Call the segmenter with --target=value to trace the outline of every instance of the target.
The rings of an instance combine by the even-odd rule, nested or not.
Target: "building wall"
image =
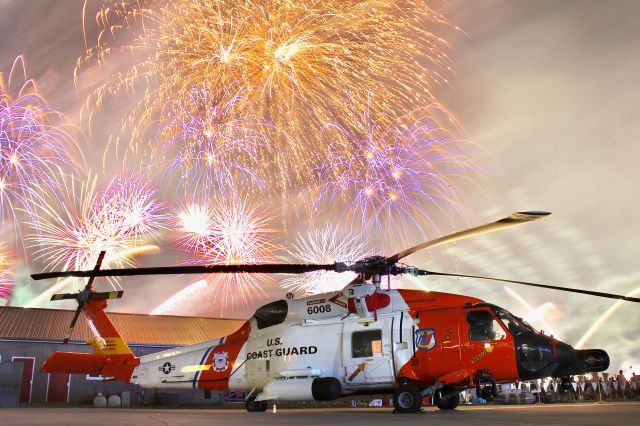
[[[99,380],[90,380],[84,375],[71,375],[69,394],[69,404],[92,404],[95,395],[99,392],[107,397],[114,394],[119,394],[124,391],[130,391],[132,405],[207,405],[220,404],[224,399],[224,392],[212,392],[209,399],[205,399],[205,392],[198,390],[169,390],[143,389],[137,386],[116,381],[108,382],[103,382]],[[92,353],[89,345],[71,342],[67,345],[53,342],[39,342],[16,340],[0,340],[0,364],[12,363],[12,357],[35,357],[34,375],[32,380],[31,405],[45,405],[49,373],[42,373],[38,371],[48,356],[53,352],[58,351]],[[142,356],[170,348],[170,346],[131,345],[132,350],[136,356]],[[16,393],[20,393],[20,389],[15,389]]]

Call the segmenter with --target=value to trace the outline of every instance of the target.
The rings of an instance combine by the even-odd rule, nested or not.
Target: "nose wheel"
[[[394,393],[393,398],[393,402],[396,412],[401,413],[415,413],[421,411],[422,401],[422,397],[417,387],[409,385],[401,385]]]

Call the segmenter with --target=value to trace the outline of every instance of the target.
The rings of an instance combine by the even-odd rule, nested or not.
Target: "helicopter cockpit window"
[[[475,310],[467,313],[466,319],[469,326],[468,336],[470,341],[491,341],[506,339],[506,334],[502,328],[489,311],[485,310]]]
[[[521,319],[513,315],[504,309],[497,307],[493,307],[493,310],[496,315],[503,323],[506,326],[510,333],[516,336],[520,334],[525,331],[535,331],[531,326]]]
[[[371,330],[354,332],[352,335],[352,358],[357,358],[377,356],[382,355],[382,341],[381,330]]]
[[[262,329],[268,327],[279,324],[285,321],[288,313],[288,303],[284,300],[280,300],[268,304],[261,307],[256,310],[254,316],[256,318],[258,329]]]

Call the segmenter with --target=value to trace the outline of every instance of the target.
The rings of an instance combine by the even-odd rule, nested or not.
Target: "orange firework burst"
[[[106,2],[96,17],[101,30],[96,44],[79,59],[76,75],[87,65],[124,57],[129,58],[128,69],[110,74],[87,99],[86,107],[91,113],[101,106],[106,97],[141,87],[144,92],[133,112],[123,119],[123,130],[132,132],[134,151],[157,149],[146,144],[144,135],[152,123],[163,118],[162,113],[170,103],[181,105],[187,102],[190,91],[205,82],[220,92],[237,83],[249,89],[248,96],[260,115],[287,133],[288,137],[273,137],[279,149],[271,153],[286,152],[290,162],[272,161],[273,167],[288,165],[287,180],[278,179],[273,185],[307,183],[313,180],[309,172],[323,156],[315,134],[322,124],[340,116],[346,108],[347,91],[358,109],[366,103],[369,90],[377,94],[377,103],[371,106],[383,123],[393,122],[396,115],[436,102],[432,89],[436,84],[446,83],[445,75],[450,69],[450,62],[445,52],[448,44],[435,34],[447,21],[421,0],[311,0],[303,2],[292,0],[233,0],[149,2],[119,0]]]

